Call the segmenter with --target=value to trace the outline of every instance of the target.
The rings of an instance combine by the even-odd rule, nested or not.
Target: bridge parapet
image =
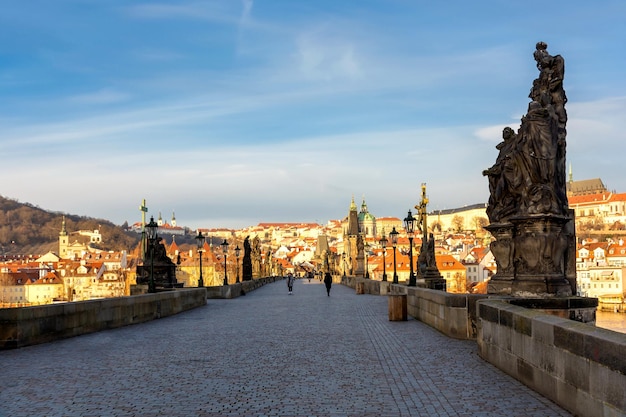
[[[479,327],[477,341],[481,357],[577,416],[626,416],[626,335],[536,310],[514,305],[506,300],[491,299],[478,302]]]
[[[236,298],[261,287],[264,285],[283,279],[282,277],[271,276],[273,277],[267,277],[255,279],[227,285],[206,287],[208,299],[229,299]]]
[[[168,316],[197,307],[206,305],[206,290],[202,288],[191,288],[124,297],[103,299],[57,304],[28,307],[0,309],[0,349],[12,349],[56,340],[148,321]]]

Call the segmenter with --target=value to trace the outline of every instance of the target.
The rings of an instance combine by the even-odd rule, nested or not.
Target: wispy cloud
[[[362,72],[355,43],[344,37],[337,37],[333,36],[332,31],[327,33],[323,27],[315,30],[301,34],[296,41],[297,50],[296,55],[297,64],[301,73],[306,79],[339,80],[352,79],[359,78]]]
[[[195,1],[189,2],[182,1],[176,5],[168,4],[143,3],[125,7],[126,13],[132,17],[144,19],[181,19],[202,20],[222,22],[237,23],[237,18],[231,13],[232,9],[222,2],[208,1],[199,2]]]
[[[251,18],[252,11],[254,2],[252,1],[254,0],[242,0],[243,7],[241,15],[239,22],[239,27],[241,28],[246,26],[249,22]]]
[[[130,94],[123,92],[110,89],[103,89],[92,93],[73,96],[68,99],[71,102],[81,104],[105,104],[118,103],[126,101],[130,98]]]

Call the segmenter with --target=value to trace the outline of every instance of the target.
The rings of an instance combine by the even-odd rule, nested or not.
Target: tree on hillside
[[[139,240],[140,236],[131,232],[125,232],[121,228],[106,220],[66,214],[58,212],[50,212],[26,203],[19,203],[18,201],[0,196],[0,247],[3,253],[22,254],[38,253],[37,250],[45,251],[56,247],[64,216],[66,220],[66,228],[68,232],[83,230],[100,230],[103,236],[104,241],[99,247],[104,250],[131,250]]]
[[[462,218],[460,215],[456,215],[452,218],[451,225],[454,231],[458,233],[462,231],[463,231],[464,221],[463,216]]]

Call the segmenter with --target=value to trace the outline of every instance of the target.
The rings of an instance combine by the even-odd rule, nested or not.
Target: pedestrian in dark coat
[[[295,278],[293,274],[290,272],[289,271],[287,278],[287,283],[289,294],[290,295],[292,294],[294,282],[295,282]]]
[[[332,284],[332,278],[330,273],[328,272],[326,272],[324,279],[324,283],[326,287],[328,297],[330,295],[330,291]]]

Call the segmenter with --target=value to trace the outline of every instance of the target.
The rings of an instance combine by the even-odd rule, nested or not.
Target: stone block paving
[[[297,280],[293,295],[289,295],[284,281],[271,284],[234,300],[208,300],[207,306],[155,321],[20,349],[0,352],[0,416],[260,416],[326,416],[331,417],[354,416],[456,416],[460,417],[487,416],[570,416],[567,412],[479,358],[475,342],[450,339],[418,321],[389,322],[386,296],[356,295],[353,289],[334,284],[329,298],[319,281]]]

